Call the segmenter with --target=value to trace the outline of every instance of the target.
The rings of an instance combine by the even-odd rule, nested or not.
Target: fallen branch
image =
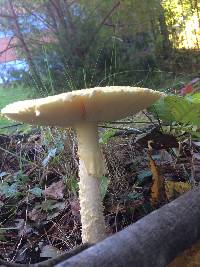
[[[104,267],[124,267],[129,266],[152,267],[164,267],[169,263],[180,253],[189,248],[200,239],[200,210],[199,206],[200,200],[200,188],[197,188],[185,194],[179,198],[148,215],[134,224],[106,239],[92,247],[87,249],[75,256],[55,266],[58,267],[73,267],[77,266],[82,267],[95,267],[99,266]]]

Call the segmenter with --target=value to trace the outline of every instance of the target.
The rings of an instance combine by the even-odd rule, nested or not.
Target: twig
[[[108,122],[111,124],[135,124],[136,123],[147,124],[145,123],[150,124],[154,124],[156,121],[154,123],[149,121],[120,121],[122,122],[117,121],[115,122]]]
[[[154,123],[153,119],[148,115],[150,114],[148,114],[144,111],[141,112],[149,119],[149,120],[153,125]]]
[[[110,126],[101,125],[98,127],[112,129],[120,130],[113,135],[116,136],[126,134],[141,134],[142,132],[141,130],[137,129],[134,128],[130,129],[123,128]]]
[[[111,15],[115,10],[115,9],[119,7],[121,3],[121,1],[117,1],[107,14],[105,16],[98,26],[95,32],[92,36],[89,42],[88,42],[89,44],[86,50],[86,51],[89,50],[89,49],[91,45],[95,39],[97,35],[106,21]]]
[[[1,55],[11,49],[13,49],[19,47],[18,45],[14,45],[10,46],[12,42],[12,40],[16,37],[12,36],[9,40],[7,45],[6,48],[0,51],[0,55]]]
[[[39,17],[37,10],[36,13],[32,12],[30,8],[29,8],[24,4],[22,4],[24,9],[30,14],[43,23],[49,28],[53,28],[53,25],[46,20],[40,16]]]
[[[20,157],[14,153],[11,152],[1,147],[0,146],[0,150],[1,150],[17,158]],[[37,164],[35,164],[35,163],[28,160],[22,157],[21,156],[21,160],[22,160],[29,163],[30,164],[37,166]]]

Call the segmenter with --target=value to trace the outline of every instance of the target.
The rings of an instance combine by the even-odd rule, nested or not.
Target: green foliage
[[[115,129],[109,129],[105,131],[101,134],[99,142],[102,144],[107,144],[110,138],[114,136],[117,130]]]
[[[132,201],[141,200],[143,197],[142,193],[139,193],[135,191],[130,193],[126,196],[126,198],[127,200]]]
[[[0,193],[6,196],[7,197],[17,197],[21,194],[20,193],[18,190],[18,183],[16,183],[16,182],[10,185],[6,182],[2,182],[4,183],[1,183],[0,189]]]
[[[140,172],[139,172],[137,176],[137,184],[138,186],[142,186],[151,181],[152,181],[152,174],[150,170],[144,170]]]
[[[43,190],[38,186],[34,186],[34,187],[28,190],[25,190],[24,184],[25,182],[22,183],[20,180],[12,183],[9,183],[5,181],[2,182],[0,188],[0,193],[4,195],[8,198],[13,197],[17,198],[24,195],[28,192],[38,197],[41,197],[42,195]]]
[[[158,117],[162,120],[169,123],[175,122],[185,124],[196,125],[200,126],[200,99],[199,95],[196,95],[188,97],[184,97],[173,95],[169,95],[171,96],[166,96],[165,98],[161,99],[149,109],[154,113],[154,115]]]
[[[31,59],[27,55],[27,49],[21,45],[18,51],[19,54],[26,58],[31,72],[31,79],[27,79],[25,74],[24,79],[36,87],[38,92],[44,95],[73,90],[79,88],[96,86],[98,84],[107,85],[119,84],[128,85],[146,81],[147,72],[157,67],[156,58],[156,48],[167,39],[159,38],[161,34],[158,19],[163,10],[159,2],[156,0],[111,1],[113,0],[99,2],[98,0],[90,1],[83,0],[70,3],[60,0],[56,5],[51,1],[31,1],[25,0],[21,2],[15,0],[11,3],[20,9],[22,6],[26,8],[26,15],[17,14],[17,18],[20,25],[20,31],[31,53]],[[6,24],[4,21],[1,26],[12,32],[16,31],[8,20]],[[52,40],[43,40],[44,35],[43,31],[47,32],[46,37]]]
[[[61,131],[58,129],[53,129],[53,131],[52,132],[50,128],[41,128],[43,137],[43,144],[47,149],[52,150],[56,148],[57,150],[57,152],[61,152],[64,148],[64,143],[66,140],[67,136],[66,131]],[[50,151],[49,153],[51,154]]]
[[[50,160],[55,158],[57,150],[57,148],[49,148],[48,150],[48,154],[47,155],[42,162],[42,164],[45,168],[47,166]]]
[[[32,188],[28,190],[27,191],[27,186],[29,182],[30,184],[30,178],[26,175],[24,175],[22,171],[20,171],[13,175],[9,175],[6,173],[2,172],[0,175],[1,178],[6,177],[4,178],[6,179],[2,180],[0,188],[0,193],[4,195],[5,197],[10,198],[18,198],[27,194],[28,193],[30,193],[36,196],[40,197],[42,194],[42,189],[38,186],[36,185]]]
[[[185,36],[184,33],[187,22],[189,21],[196,16],[198,17],[198,14],[200,6],[200,2],[198,1],[185,0],[181,1],[177,0],[166,0],[161,2],[165,10],[165,14],[166,20],[170,34],[171,39],[173,39],[174,43],[175,46],[179,46],[183,45],[184,40],[189,41],[190,36]],[[196,30],[195,29],[191,29],[191,32]]]
[[[66,131],[64,131],[64,132],[56,128],[52,130],[49,128],[41,128],[42,132],[42,142],[44,147],[46,151],[46,155],[42,162],[42,165],[45,167],[49,165],[50,164],[54,164],[59,163],[60,158],[62,155],[63,150],[64,152],[64,144],[66,140],[67,136]]]
[[[6,240],[6,230],[2,228],[0,228],[0,241],[5,242]]]
[[[56,202],[56,200],[49,199],[42,202],[42,203],[37,206],[37,208],[41,208],[39,209],[46,211],[50,211],[54,209],[55,208],[54,205]]]
[[[30,193],[38,197],[41,197],[42,195],[43,190],[39,187],[35,186],[34,188],[30,189],[29,190]]]
[[[20,45],[18,49],[18,54],[27,60],[30,70],[23,73],[11,72],[17,79],[22,75],[26,83],[33,85],[42,96],[86,87],[100,85],[136,85],[152,87],[151,82],[152,76],[161,69],[167,69],[183,67],[193,66],[197,57],[192,57],[191,64],[183,64],[183,60],[179,60],[183,55],[175,50],[183,41],[190,41],[185,32],[187,23],[199,15],[200,2],[188,0],[167,0],[163,1],[153,0],[134,0],[114,1],[110,0],[104,1],[95,0],[91,1],[83,0],[70,2],[62,0],[57,2],[45,0],[30,1],[26,0],[20,1],[14,0],[10,3],[19,10],[26,8],[26,13],[17,13],[17,18],[20,28],[18,33],[9,19],[5,17],[0,17],[0,26],[6,31],[13,32],[15,36],[22,36],[29,51]],[[195,41],[197,44],[199,36],[197,32],[197,37]],[[191,29],[191,34],[198,30]]]
[[[26,175],[25,175],[21,172],[19,172],[16,176],[14,180],[18,183],[21,184],[23,184],[29,181],[29,177]]]
[[[72,192],[76,197],[78,194],[78,190],[79,186],[78,185],[78,181],[76,177],[74,176],[70,176],[72,177],[67,177],[65,178],[65,182],[70,192]]]
[[[19,189],[20,189],[21,184],[23,187],[24,183],[25,183],[29,180],[28,176],[24,175],[22,172],[18,172],[17,174],[12,176],[10,180],[11,181],[2,181],[0,188],[0,192],[6,196],[7,197],[20,197],[22,194]]]
[[[167,96],[166,98],[162,98],[159,100],[153,105],[149,108],[149,112],[150,110],[154,115],[157,119],[158,118],[167,122],[173,122],[174,120],[174,116],[170,111],[167,105],[165,100],[166,100]]]

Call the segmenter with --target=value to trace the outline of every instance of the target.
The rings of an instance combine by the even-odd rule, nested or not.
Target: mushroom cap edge
[[[105,87],[97,87],[79,90],[38,99],[27,100],[15,102],[6,106],[6,107],[1,110],[2,115],[14,120],[34,125],[42,125],[66,127],[72,126],[72,125],[81,121],[98,122],[103,122],[121,119],[134,114],[146,108],[152,104],[162,96],[165,96],[161,92],[146,88],[123,86],[109,86]]]

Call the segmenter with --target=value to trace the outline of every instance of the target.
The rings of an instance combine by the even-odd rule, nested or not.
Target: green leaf
[[[42,194],[43,190],[42,189],[38,187],[35,187],[31,189],[30,188],[29,192],[36,196],[40,197]]]
[[[57,148],[53,148],[49,150],[48,153],[47,157],[45,157],[45,158],[42,162],[42,164],[44,167],[48,165],[49,161],[54,157],[55,157],[57,150]]]
[[[191,96],[192,100],[196,103],[200,103],[200,93],[196,93],[192,95]]]
[[[72,191],[74,195],[77,195],[78,190],[79,186],[78,185],[78,181],[76,177],[74,176],[72,176],[68,178],[66,176],[65,181],[65,182],[70,191]]]
[[[159,101],[155,104],[149,109],[154,115],[159,117],[162,120],[166,122],[174,122],[193,125],[200,125],[200,95],[196,95],[196,97],[182,97],[174,95],[167,96]]]
[[[19,173],[16,178],[16,181],[20,183],[21,184],[23,184],[29,181],[29,177],[28,176],[23,174],[24,173]]]
[[[5,237],[6,231],[6,230],[2,228],[0,228],[0,241],[3,241],[1,242],[6,241],[6,235]]]
[[[150,170],[144,170],[140,172],[139,173],[137,177],[137,184],[140,186],[145,185],[145,184],[150,182],[152,179],[152,174]]]
[[[12,185],[7,184],[9,183],[4,182],[2,184],[1,182],[0,191],[0,192],[6,196],[7,197],[12,197],[17,196],[19,192],[18,191],[17,187],[17,183],[13,183]]]
[[[188,123],[194,125],[200,125],[200,104],[198,103],[192,102],[192,100],[188,98],[186,98],[175,96],[167,96],[165,100],[167,107],[173,115],[175,119],[175,121],[182,123]]]
[[[191,132],[192,137],[197,139],[198,141],[200,138],[200,132]]]
[[[167,97],[165,98],[160,98],[155,104],[150,106],[148,109],[149,111],[153,113],[155,117],[165,121],[167,122],[171,122],[175,121],[175,118],[169,109],[169,108],[166,104],[165,100]]]
[[[42,202],[40,206],[41,209],[45,211],[50,211],[54,209],[54,205],[56,202],[56,200],[46,200]]]
[[[134,192],[132,192],[127,195],[127,199],[131,201],[142,199],[143,197],[142,193]]]
[[[115,134],[117,130],[115,129],[108,129],[110,130],[105,130],[107,131],[103,132],[100,138],[99,142],[103,144],[107,144],[109,140],[113,135],[114,137],[114,133]]]

